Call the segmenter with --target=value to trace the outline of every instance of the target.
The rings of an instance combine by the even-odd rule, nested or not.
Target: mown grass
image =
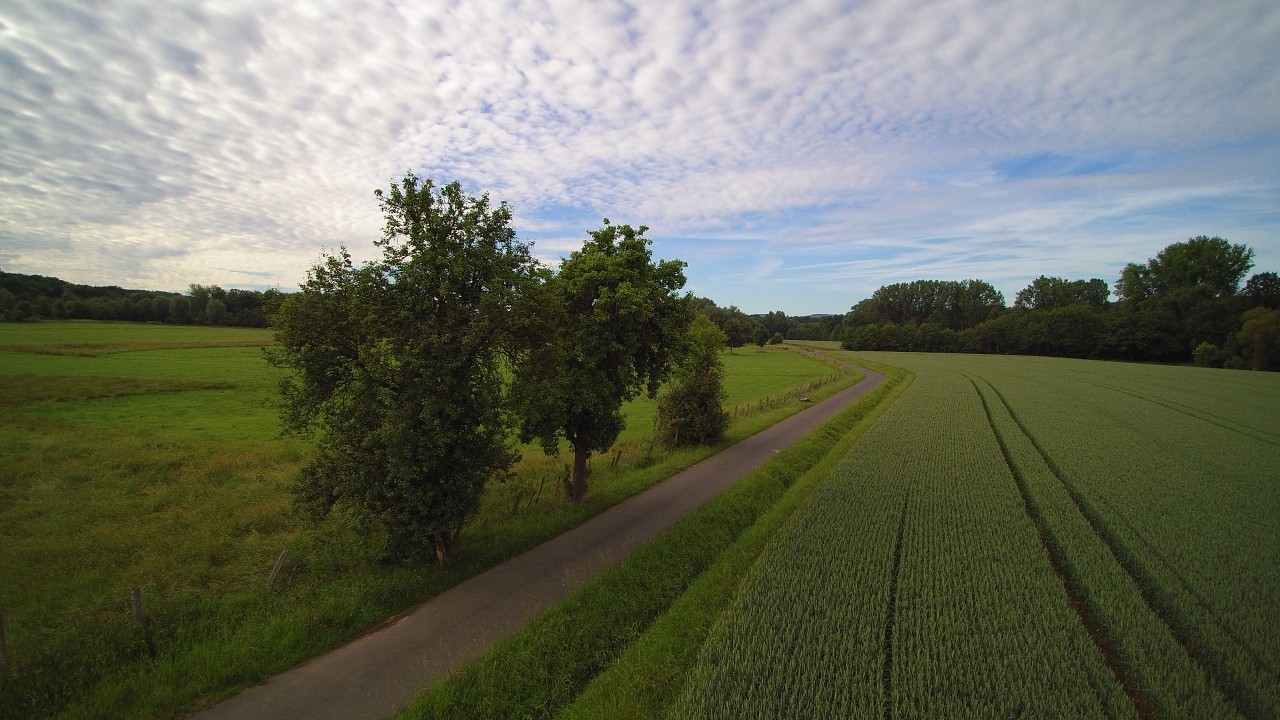
[[[700,646],[705,632],[734,591],[741,576],[770,535],[901,391],[906,374],[897,372],[885,384],[734,485],[666,533],[592,581],[473,664],[435,685],[398,717],[402,720],[424,718],[551,718],[579,698],[566,715],[570,717],[654,717],[679,687],[684,668]],[[590,691],[578,698],[590,682]]]
[[[530,447],[514,481],[491,485],[477,518],[465,529],[455,565],[443,570],[412,564],[380,565],[380,537],[358,531],[340,514],[313,528],[290,513],[287,484],[312,451],[308,442],[277,436],[278,420],[271,405],[277,376],[254,346],[271,341],[263,331],[97,323],[0,324],[0,389],[0,612],[4,612],[10,667],[0,682],[0,717],[169,717],[266,678],[569,527],[711,453],[715,447],[673,452],[648,447],[652,413],[637,402],[628,410],[629,426],[616,452],[593,459],[592,490],[581,507],[568,503],[561,488],[564,458],[546,458]],[[784,350],[725,354],[731,403],[757,400],[833,374],[832,368]],[[795,401],[736,418],[726,443],[740,439],[801,409]],[[129,587],[141,587],[146,622],[138,628],[130,623]],[[42,344],[48,347],[110,347],[111,351],[84,353],[14,351]],[[811,393],[815,400],[855,381],[848,374]],[[265,580],[283,550],[288,554],[271,590]]]

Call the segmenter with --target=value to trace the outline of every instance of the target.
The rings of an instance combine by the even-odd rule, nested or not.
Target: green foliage
[[[1111,291],[1105,280],[1099,279],[1069,281],[1061,278],[1042,276],[1017,293],[1015,307],[1027,309],[1036,309],[1045,310],[1066,307],[1078,303],[1105,308]]]
[[[233,289],[228,291],[216,286],[192,285],[187,296],[169,292],[124,289],[114,286],[87,286],[68,283],[57,278],[0,272],[0,318],[14,321],[27,320],[81,319],[107,321],[192,323],[248,327],[266,327],[263,309],[278,292],[271,289],[265,292]],[[221,310],[213,309],[216,320],[209,320],[209,302],[216,299],[223,304]]]
[[[609,450],[623,428],[621,405],[643,391],[652,398],[670,370],[675,351],[692,316],[689,300],[676,294],[685,283],[682,260],[652,261],[645,226],[613,225],[606,218],[602,228],[592,232],[584,247],[565,259],[532,306],[538,310],[544,342],[521,361],[516,370],[516,392],[522,412],[522,440],[537,439],[548,454],[557,453],[561,437],[574,448],[573,495],[579,501],[586,493],[586,462],[591,453]]]
[[[1251,307],[1264,307],[1270,309],[1280,309],[1280,275],[1274,272],[1262,272],[1251,276],[1244,286],[1243,294]]]
[[[720,356],[725,344],[725,335],[705,315],[697,315],[691,324],[682,351],[682,357],[659,401],[656,428],[658,438],[669,446],[711,444],[721,440],[729,424],[729,416],[723,406],[728,394],[724,386],[724,367]]]
[[[768,342],[771,345],[776,345],[781,344],[784,340],[783,334],[775,332],[769,339]]]
[[[516,241],[507,205],[491,206],[487,196],[467,197],[456,182],[439,189],[410,173],[386,195],[378,193],[386,220],[381,260],[356,267],[344,248],[311,269],[301,292],[285,299],[270,321],[280,345],[268,355],[274,365],[293,371],[281,383],[283,425],[290,432],[320,431],[317,458],[302,471],[294,488],[300,505],[319,518],[339,503],[368,525],[386,531],[389,556],[421,555],[430,547],[443,564],[453,537],[477,504],[485,482],[507,471],[519,456],[510,441],[512,428],[503,392],[502,357],[515,350],[521,329],[511,308],[523,305],[535,268],[527,246]]]
[[[1252,266],[1253,250],[1242,244],[1232,244],[1220,237],[1197,236],[1184,242],[1171,244],[1161,251],[1144,266],[1131,263],[1125,267],[1116,286],[1117,295],[1124,301],[1140,301],[1154,295],[1192,288],[1205,288],[1212,297],[1227,297],[1235,294],[1243,277]]]
[[[730,546],[650,628],[602,673],[598,675],[572,705],[556,716],[562,720],[593,718],[649,718],[665,716],[667,708],[677,699],[709,631],[732,601],[745,575],[772,537],[818,485],[824,482],[884,412],[888,410],[911,382],[911,375],[904,371],[870,363],[887,376],[887,382],[793,447],[797,452],[785,458],[803,465],[819,455],[812,450],[825,449],[825,455],[794,481],[788,465],[780,465],[784,472],[768,472],[784,483],[791,483],[784,495]]]
[[[898,283],[880,287],[870,298],[859,303],[850,311],[849,321],[851,325],[887,323],[917,325],[928,322],[957,331],[967,329],[995,316],[1004,310],[1004,296],[989,284],[980,280],[950,281],[921,280],[908,283]]]
[[[1211,367],[1217,363],[1221,352],[1217,345],[1207,342],[1203,342],[1195,347],[1193,354],[1193,359],[1196,365],[1202,367]]]
[[[1280,370],[1280,310],[1271,310],[1259,307],[1246,312],[1242,318],[1243,322],[1239,335],[1239,344],[1245,361],[1252,370]]]

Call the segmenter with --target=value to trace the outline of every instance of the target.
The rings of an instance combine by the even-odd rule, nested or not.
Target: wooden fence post
[[[135,585],[131,590],[132,620],[134,626],[141,626],[143,618],[142,611],[141,588]]]
[[[282,566],[287,554],[288,550],[287,548],[283,549],[276,562],[272,570],[266,583],[266,589],[270,590]],[[519,500],[517,500],[518,505]]]
[[[7,675],[8,663],[6,642],[4,622],[4,614],[0,610],[0,675]]]

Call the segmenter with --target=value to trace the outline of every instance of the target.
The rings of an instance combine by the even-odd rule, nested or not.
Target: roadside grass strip
[[[971,382],[956,372],[919,371],[895,357],[887,361],[917,372],[915,382],[771,540],[747,575],[734,602],[711,631],[672,714],[678,718],[883,717],[1133,717],[1137,714],[1070,602],[1040,541]]]
[[[647,649],[631,650],[657,618],[694,587],[697,593],[732,593],[735,575],[751,560],[753,544],[735,545],[740,536],[754,537],[757,544],[805,492],[806,472],[822,463],[833,447],[843,447],[842,439],[875,416],[877,410],[894,397],[892,379],[728,489],[666,533],[586,585],[474,663],[434,685],[398,718],[549,718],[574,701],[595,677],[626,652],[643,652],[642,666],[649,672],[648,657],[661,657],[661,667],[654,668],[665,677],[678,676],[683,668],[675,659],[693,649],[650,634]],[[646,716],[643,708],[662,701],[662,690],[651,685],[656,676],[651,675],[630,690],[633,716]],[[609,718],[630,712],[599,690],[576,711],[593,715],[592,702]],[[681,627],[706,623],[705,607],[695,607],[685,616],[666,621]],[[634,657],[619,669],[624,682],[637,680],[625,667],[637,667]]]
[[[637,720],[662,717],[682,689],[688,672],[712,626],[732,600],[749,568],[774,533],[782,526],[818,484],[825,480],[872,426],[909,386],[914,376],[902,370],[872,363],[865,365],[886,375],[887,382],[867,397],[868,411],[846,432],[841,432],[849,419],[839,415],[818,432],[833,438],[835,443],[823,459],[792,484],[783,497],[746,531],[653,623],[651,627],[586,688],[573,703],[555,716],[560,720],[633,718]]]

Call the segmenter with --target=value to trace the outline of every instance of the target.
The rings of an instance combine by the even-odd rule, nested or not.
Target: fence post
[[[131,589],[132,619],[133,625],[138,626],[142,625],[142,610],[141,589],[137,586],[133,586]]]
[[[282,566],[288,551],[288,548],[283,549],[276,562],[270,574],[266,584],[266,589],[270,590]],[[517,506],[519,501],[517,500]]]
[[[4,614],[0,610],[0,675],[7,675],[8,663],[4,622]]]

